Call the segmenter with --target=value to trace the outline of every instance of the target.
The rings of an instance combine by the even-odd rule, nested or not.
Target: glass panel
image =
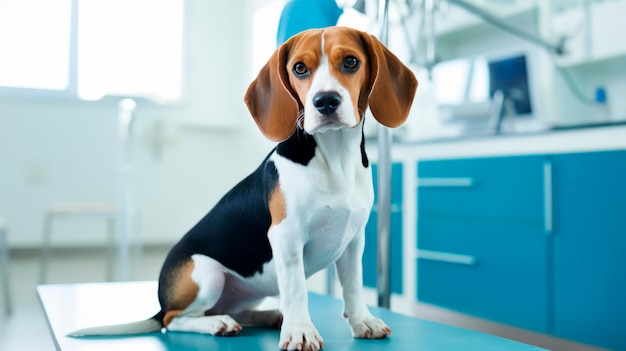
[[[280,17],[284,5],[282,1],[274,1],[261,8],[254,14],[253,21],[253,37],[252,41],[253,47],[253,75],[256,75],[271,56],[276,48],[277,34],[277,30]]]
[[[68,87],[69,68],[71,15],[71,0],[0,0],[0,86],[11,87],[62,90]]]
[[[81,98],[91,100],[100,98],[105,95],[142,96],[161,101],[169,102],[179,100],[181,92],[183,12],[183,0],[79,0],[78,51],[78,93]]]

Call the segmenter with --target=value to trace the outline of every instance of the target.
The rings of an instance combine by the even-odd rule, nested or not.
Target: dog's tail
[[[142,321],[121,324],[102,326],[91,327],[77,330],[70,333],[66,336],[72,337],[95,336],[106,336],[131,335],[151,333],[161,330],[163,327],[162,319],[158,317],[162,314],[160,313],[150,318]]]

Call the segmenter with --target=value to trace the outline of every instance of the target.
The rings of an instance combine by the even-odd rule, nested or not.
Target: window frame
[[[113,95],[107,94],[96,100],[80,99],[78,92],[78,24],[79,18],[78,14],[79,0],[71,0],[71,13],[69,57],[68,83],[66,88],[61,90],[16,87],[0,86],[0,101],[4,103],[23,103],[27,104],[40,102],[49,103],[74,103],[91,105],[96,104],[102,104],[106,105],[117,104],[121,99],[130,98],[145,106],[165,106],[176,107],[188,104],[188,93],[189,78],[188,70],[184,69],[184,65],[188,60],[189,56],[188,37],[188,29],[187,24],[190,18],[188,0],[182,0],[183,6],[183,20],[181,53],[182,57],[180,70],[181,84],[180,98],[176,101],[164,102],[141,96],[129,95]]]

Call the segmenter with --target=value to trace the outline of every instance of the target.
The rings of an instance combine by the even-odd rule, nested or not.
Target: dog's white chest
[[[294,236],[287,240],[302,240],[304,247],[304,263],[307,276],[327,267],[338,259],[346,248],[357,236],[362,234],[371,210],[373,195],[371,169],[359,165],[355,168],[316,173],[298,166],[288,165],[283,165],[277,160],[279,171],[292,173],[287,177],[281,177],[281,185],[284,189],[289,212],[287,216],[285,225],[290,226]]]
[[[357,208],[333,206],[328,206],[319,209],[310,220],[309,227],[309,231],[308,240],[305,244],[303,253],[306,275],[309,276],[320,270],[325,268],[337,260],[356,236],[361,234],[368,217],[369,211],[367,208]]]

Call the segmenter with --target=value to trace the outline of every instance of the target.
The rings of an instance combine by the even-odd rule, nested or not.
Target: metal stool
[[[43,242],[40,260],[40,266],[39,283],[44,284],[47,280],[47,270],[50,259],[52,229],[54,220],[62,218],[80,218],[101,219],[106,221],[107,225],[107,269],[106,274],[109,281],[113,281],[113,265],[115,245],[115,223],[117,212],[116,206],[109,204],[55,204],[48,209],[45,215],[43,234]]]
[[[12,302],[10,289],[9,282],[9,254],[7,234],[8,230],[4,218],[0,217],[0,268],[2,277],[2,281],[4,298],[5,312],[8,317],[12,314]]]

